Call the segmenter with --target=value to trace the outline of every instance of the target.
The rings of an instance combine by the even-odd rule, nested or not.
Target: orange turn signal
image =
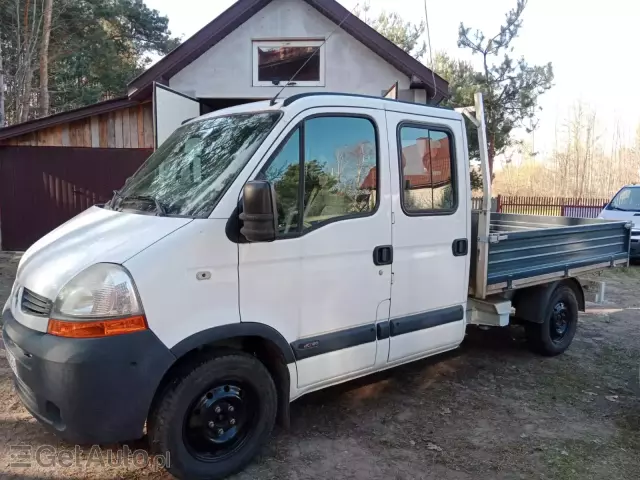
[[[148,329],[148,325],[144,316],[134,316],[125,318],[109,320],[79,321],[68,321],[49,319],[47,333],[61,337],[78,338],[92,338],[105,337],[135,332]]]

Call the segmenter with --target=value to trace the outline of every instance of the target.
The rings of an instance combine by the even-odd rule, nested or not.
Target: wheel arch
[[[578,307],[579,311],[584,312],[586,308],[584,289],[580,283],[576,278],[571,277],[558,282],[558,284],[562,284],[566,285],[571,288],[574,292],[576,296],[578,303]]]
[[[571,277],[565,279],[542,285],[527,288],[516,291],[512,303],[516,311],[517,318],[523,320],[534,323],[543,323],[544,321],[542,314],[544,310],[542,307],[547,305],[552,295],[559,286],[564,285],[572,289],[577,299],[579,311],[584,312],[586,307],[585,302],[585,296],[582,286],[577,279]]]
[[[278,394],[278,423],[285,428],[289,427],[290,386],[292,381],[297,383],[297,379],[291,379],[288,365],[296,362],[291,346],[278,331],[267,325],[256,323],[235,323],[211,328],[192,335],[183,340],[170,349],[176,360],[172,366],[166,371],[154,395],[154,399],[150,408],[151,412],[167,387],[176,379],[181,377],[202,358],[214,356],[222,352],[237,351],[243,351],[252,354],[265,365],[274,380]]]

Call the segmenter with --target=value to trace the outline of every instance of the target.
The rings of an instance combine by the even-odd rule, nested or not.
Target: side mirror
[[[276,214],[275,193],[273,187],[269,182],[260,180],[249,181],[243,188],[242,213],[239,215],[243,225],[240,231],[245,238],[251,242],[267,242],[275,240],[276,232]]]

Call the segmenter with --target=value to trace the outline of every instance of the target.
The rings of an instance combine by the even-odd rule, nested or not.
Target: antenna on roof
[[[430,35],[429,21],[427,5],[427,0],[424,0],[424,6],[426,25],[426,30],[428,43],[430,63],[430,67],[432,75],[433,85],[433,95],[431,99],[435,98],[437,92],[435,75],[434,64]]]
[[[317,48],[313,52],[303,64],[295,73],[276,94],[271,100],[270,103],[271,106],[275,105],[276,102],[281,93],[287,88],[310,61],[315,55],[319,53],[320,49],[324,46],[331,37],[344,23],[353,13],[358,7],[359,3],[355,5],[355,6],[342,20]]]

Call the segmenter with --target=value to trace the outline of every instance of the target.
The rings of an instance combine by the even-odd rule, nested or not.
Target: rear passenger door
[[[388,360],[392,362],[446,350],[456,346],[463,340],[465,325],[464,319],[468,287],[469,260],[468,249],[469,216],[467,203],[469,196],[469,174],[463,139],[464,131],[460,121],[443,118],[434,118],[387,111],[387,127],[390,134],[390,153],[394,222],[392,228],[394,254],[392,296],[390,318],[390,348]]]
[[[242,321],[266,323],[282,333],[291,344],[296,358],[299,388],[334,382],[373,369],[376,364],[386,364],[389,340],[387,334],[380,347],[376,333],[376,320],[388,323],[391,281],[391,218],[389,166],[385,111],[350,108],[324,108],[308,110],[285,131],[255,178],[267,180],[274,186],[278,219],[277,239],[271,243],[239,244],[240,305]]]

